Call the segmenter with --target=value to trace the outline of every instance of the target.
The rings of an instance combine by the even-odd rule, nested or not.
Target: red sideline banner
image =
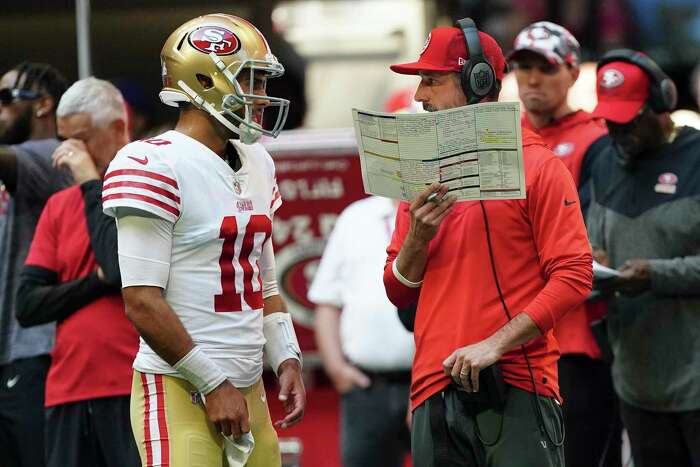
[[[274,216],[273,229],[278,286],[294,320],[300,345],[309,363],[315,361],[316,346],[313,334],[313,305],[307,300],[307,293],[328,237],[338,216],[347,205],[367,196],[364,192],[359,159],[353,130],[349,128],[334,130],[296,130],[284,132],[275,140],[264,140],[263,143],[275,161],[277,183],[284,203]]]

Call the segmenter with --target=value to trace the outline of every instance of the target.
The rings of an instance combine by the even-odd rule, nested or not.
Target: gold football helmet
[[[224,126],[238,135],[243,143],[252,144],[263,134],[274,137],[278,135],[286,120],[289,103],[286,99],[267,96],[265,92],[266,79],[281,76],[285,70],[272,53],[266,40],[259,30],[246,20],[235,16],[223,14],[209,14],[191,20],[182,25],[169,36],[161,52],[161,59],[163,88],[160,94],[161,101],[168,105],[177,107],[179,102],[187,102],[209,113]],[[262,115],[254,113],[260,106],[278,108],[274,128],[267,130],[262,127]]]

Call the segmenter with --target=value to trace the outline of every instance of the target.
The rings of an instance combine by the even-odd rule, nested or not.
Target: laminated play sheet
[[[353,109],[354,126],[360,155],[364,187],[366,193],[407,201],[411,200],[433,182],[445,183],[458,200],[521,199],[526,198],[519,103],[514,102],[476,104],[437,112],[413,114],[395,114]]]

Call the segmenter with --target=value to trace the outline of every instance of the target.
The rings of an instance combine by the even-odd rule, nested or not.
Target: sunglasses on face
[[[41,93],[35,91],[22,89],[4,88],[0,90],[0,104],[5,105],[9,105],[17,99],[24,100],[32,100],[41,97]]]

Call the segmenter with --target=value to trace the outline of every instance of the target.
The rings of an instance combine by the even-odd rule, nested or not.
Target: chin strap
[[[241,122],[240,126],[236,126],[215,109],[213,105],[205,100],[199,95],[183,81],[179,80],[177,84],[192,100],[194,105],[205,110],[220,123],[239,136],[241,142],[245,144],[254,144],[262,135],[262,131],[260,126],[255,123],[250,123],[249,126]],[[245,106],[246,110],[246,116],[250,115],[248,106]]]

